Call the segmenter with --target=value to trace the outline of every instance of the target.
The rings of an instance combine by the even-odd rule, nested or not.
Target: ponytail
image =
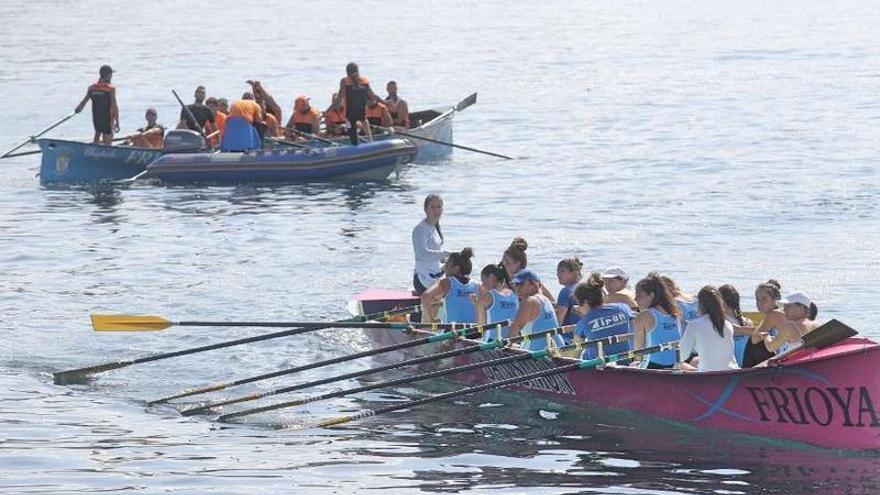
[[[598,307],[604,304],[606,299],[604,288],[604,282],[599,272],[593,272],[587,280],[577,285],[574,291],[575,300],[580,304],[587,303],[591,309]]]
[[[730,284],[725,284],[718,288],[718,291],[726,307],[732,310],[740,326],[745,326],[745,322],[740,305],[740,295],[735,287]]]
[[[817,305],[813,302],[812,303],[811,301],[810,306],[808,309],[808,317],[810,320],[814,320],[817,318],[818,314],[818,309]]]
[[[726,321],[724,309],[724,303],[718,290],[714,286],[708,285],[702,288],[698,294],[698,301],[701,314],[708,314],[715,329],[719,336],[724,337],[724,329]]]
[[[651,272],[636,284],[636,291],[652,294],[652,298],[649,308],[659,307],[669,314],[679,319],[681,315],[681,311],[674,299],[669,288],[664,283],[657,272]]]

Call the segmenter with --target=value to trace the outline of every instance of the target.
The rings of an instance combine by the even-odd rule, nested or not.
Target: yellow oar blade
[[[92,324],[95,331],[156,331],[165,329],[173,325],[173,322],[157,316],[141,315],[112,315],[92,314],[91,317]]]

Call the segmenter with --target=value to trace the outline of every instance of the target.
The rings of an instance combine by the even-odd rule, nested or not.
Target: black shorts
[[[420,281],[418,274],[414,273],[413,278],[413,286],[417,294],[420,295],[426,291],[427,289]]]
[[[93,122],[94,128],[96,133],[109,134],[113,133],[110,116],[108,115],[101,115],[93,113]]]

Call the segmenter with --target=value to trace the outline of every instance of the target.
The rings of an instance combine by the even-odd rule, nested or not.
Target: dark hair
[[[726,320],[724,303],[718,289],[710,285],[702,287],[698,294],[699,308],[701,314],[708,314],[713,325],[717,333],[722,337],[724,336],[724,328]]]
[[[583,266],[582,262],[580,261],[578,257],[571,257],[563,259],[559,262],[557,266],[557,270],[564,267],[567,271],[580,273]]]
[[[592,272],[587,280],[577,285],[574,291],[574,296],[579,304],[587,303],[592,308],[600,306],[604,304],[606,299],[604,288],[604,281],[599,272]]]
[[[518,262],[522,265],[521,268],[527,268],[527,258],[526,251],[528,247],[528,243],[522,237],[515,237],[509,246],[504,252],[504,256],[507,256]]]
[[[817,305],[813,302],[811,300],[810,306],[808,309],[808,317],[810,320],[814,320],[817,318],[818,314],[818,309]]]
[[[503,268],[499,265],[495,264],[489,264],[484,267],[481,272],[481,276],[486,276],[491,275],[502,281],[505,281],[506,275]]]
[[[217,105],[219,104],[218,100],[214,97],[208,97],[205,102],[206,105],[212,105],[210,104]]]
[[[205,86],[199,85],[195,90],[195,92],[198,92],[200,90],[206,90]]]
[[[719,287],[718,291],[726,307],[731,309],[734,313],[740,326],[744,326],[745,322],[740,305],[740,295],[735,287],[730,284],[726,284]]]
[[[442,204],[443,200],[439,194],[432,193],[427,195],[423,203],[423,210],[427,210],[430,203],[435,200],[439,200]],[[439,221],[435,227],[437,232],[441,239],[441,242],[445,240],[440,227]]]
[[[449,255],[447,262],[453,266],[459,267],[461,276],[466,278],[472,273],[472,263],[470,259],[475,255],[471,247],[465,247],[459,252],[454,252]]]
[[[674,296],[681,294],[681,289],[674,280],[670,277],[661,274],[660,278],[663,284],[669,289],[670,293]]]
[[[113,71],[111,67],[108,65],[102,65],[99,69],[99,74],[100,78],[105,79],[107,76],[112,75]]]
[[[759,290],[764,290],[768,292],[772,298],[778,301],[782,298],[781,291],[781,285],[776,279],[770,279],[766,282],[761,284],[756,287],[756,292]]]
[[[349,62],[346,66],[346,74],[349,75],[359,71],[358,65],[354,62]]]
[[[679,319],[681,313],[680,308],[676,303],[669,288],[665,285],[660,276],[657,272],[651,272],[636,284],[636,291],[654,294],[649,309],[658,306],[668,314],[672,315]]]

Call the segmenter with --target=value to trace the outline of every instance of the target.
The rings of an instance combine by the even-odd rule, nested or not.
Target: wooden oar
[[[0,159],[9,158],[14,158],[18,157],[25,156],[42,153],[42,150],[34,150],[32,151],[23,152],[4,155],[0,158]]]
[[[227,382],[202,386],[149,402],[149,405],[159,404],[172,400],[226,389],[232,387],[305,371],[331,365],[398,350],[452,339],[462,336],[468,336],[475,333],[483,334],[488,325],[478,325],[474,326],[468,326],[459,330],[448,331],[422,338],[342,356],[300,366]],[[501,322],[493,322],[491,326],[499,325],[504,326],[509,325],[510,320]]]
[[[392,322],[369,322],[365,323],[351,320],[326,322],[303,321],[171,321],[159,316],[149,315],[118,315],[92,314],[91,319],[94,331],[160,331],[173,326],[247,327],[289,328],[294,327],[308,328],[312,327],[361,328],[390,329],[404,329],[415,327],[436,330],[462,328],[471,324],[460,324]]]
[[[48,127],[37,133],[31,136],[21,143],[8,151],[1,156],[0,155],[0,159],[7,158],[11,157],[12,153],[13,153],[22,147],[30,143],[35,142],[36,139],[46,133],[65,122],[77,114],[77,112],[72,112],[72,113],[64,117]]]
[[[380,126],[372,126],[384,131],[412,138],[439,144],[483,154],[509,160],[513,160],[514,158],[509,156],[487,151],[465,146],[425,137],[401,131],[396,129],[392,130],[392,129]]]
[[[177,351],[132,359],[113,361],[97,365],[53,373],[55,384],[81,383],[88,375],[123,368],[131,365],[165,359],[217,349],[229,347],[320,330],[324,328],[331,328],[338,323],[329,323],[323,327],[314,327],[294,328],[289,330],[251,337],[239,339]],[[417,312],[421,309],[420,305],[405,308],[366,315],[339,321],[339,323],[353,322],[384,318],[392,316]]]
[[[238,417],[316,402],[328,399],[341,397],[372,390],[393,387],[471,370],[496,366],[512,362],[533,359],[537,360],[552,356],[555,352],[571,349],[580,349],[605,343],[611,344],[624,341],[628,341],[632,334],[622,334],[575,344],[568,345],[555,349],[547,349],[540,351],[530,351],[522,350],[511,356],[507,356],[485,361],[480,361],[452,368],[442,369],[413,376],[379,382],[355,388],[335,391],[328,393],[236,412],[221,416],[218,420],[223,421]],[[543,336],[556,330],[540,332],[517,339],[528,341],[536,337]],[[183,411],[185,416],[189,412],[194,410]],[[572,329],[576,325],[570,325]]]
[[[546,330],[525,336],[521,335],[513,338],[496,340],[481,344],[454,349],[443,352],[410,359],[377,367],[299,384],[256,393],[222,401],[211,403],[181,411],[183,415],[188,416],[221,406],[250,401],[272,396],[359,377],[382,372],[467,354],[475,352],[489,351],[510,345],[512,343],[524,340],[531,340],[537,337],[559,332],[564,333],[573,329],[575,325],[569,325]]]
[[[591,369],[610,363],[634,358],[653,353],[678,348],[678,340],[662,344],[588,360],[580,360],[574,363],[523,375],[503,380],[495,381],[417,400],[401,403],[372,410],[367,410],[351,415],[343,416],[320,422],[314,427],[328,427],[395,411],[412,408],[421,405],[476,393],[487,390],[503,388],[509,386],[548,376],[564,373],[569,371]]]

